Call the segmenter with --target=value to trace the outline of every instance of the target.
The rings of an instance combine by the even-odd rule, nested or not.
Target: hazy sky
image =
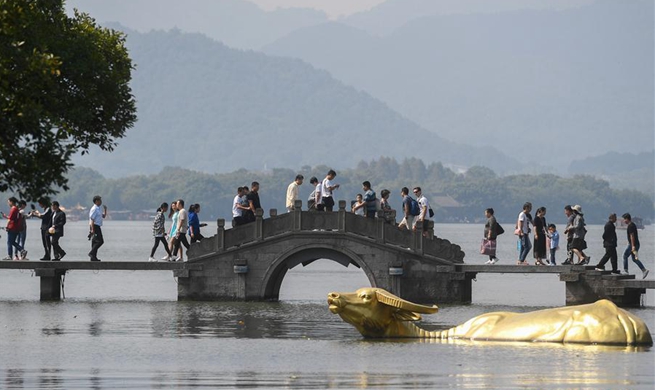
[[[386,0],[247,0],[256,4],[261,8],[268,11],[278,8],[288,8],[293,7],[312,8],[320,10],[326,13],[332,19],[337,18],[340,16],[345,16],[362,11],[367,10],[385,1]]]

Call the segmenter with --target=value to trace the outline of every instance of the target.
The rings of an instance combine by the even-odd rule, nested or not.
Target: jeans
[[[521,250],[519,254],[519,261],[524,262],[532,248],[532,245],[530,241],[530,236],[527,234],[523,234],[525,235],[520,236],[521,244]]]
[[[550,248],[550,261],[552,265],[556,265],[556,254],[557,248]]]
[[[18,255],[24,248],[19,244],[17,239],[19,235],[19,231],[7,231],[7,249],[9,258],[13,257],[13,247],[16,247],[16,254]]]
[[[628,257],[632,256],[632,261],[643,271],[646,269],[640,260],[636,259],[634,253],[632,253],[632,245],[629,244],[626,248],[623,255],[623,261],[624,269],[627,273],[628,269]],[[640,247],[639,243],[637,246],[636,244],[636,250],[638,251]]]

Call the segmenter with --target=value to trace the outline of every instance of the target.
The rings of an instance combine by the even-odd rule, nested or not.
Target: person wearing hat
[[[640,245],[638,234],[638,230],[635,223],[631,221],[631,216],[628,212],[622,215],[624,222],[627,226],[626,232],[627,232],[628,245],[625,250],[623,256],[624,273],[628,274],[628,257],[631,257],[633,262],[639,267],[642,272],[642,276],[645,280],[649,273],[649,270],[645,268],[643,264],[638,257],[638,252]]]
[[[572,228],[573,232],[571,247],[574,254],[578,256],[579,260],[575,265],[584,265],[589,263],[591,257],[586,255],[583,251],[587,246],[585,239],[586,233],[587,231],[585,226],[584,215],[580,205],[576,205],[571,208],[575,216]]]
[[[103,220],[106,216],[107,210],[106,206],[101,207],[102,203],[102,198],[98,194],[92,198],[94,204],[90,210],[89,215],[89,238],[92,238],[92,248],[88,255],[89,255],[91,261],[100,261],[97,256],[97,251],[104,243],[101,227],[103,223]]]

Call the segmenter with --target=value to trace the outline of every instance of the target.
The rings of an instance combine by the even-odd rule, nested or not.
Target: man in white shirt
[[[294,206],[295,200],[299,199],[299,186],[303,184],[304,177],[300,174],[298,174],[293,182],[288,185],[286,196],[286,207],[288,212],[294,211]]]
[[[247,222],[245,220],[243,217],[243,210],[249,210],[249,208],[244,205],[244,187],[238,187],[238,194],[234,197],[233,202],[232,212],[233,216],[233,221],[232,223],[233,227],[239,226]]]
[[[184,200],[180,199],[177,201],[178,213],[178,218],[177,222],[175,246],[172,253],[177,254],[183,244],[188,251],[190,245],[186,237],[186,234],[188,230],[188,220],[189,222],[188,211],[184,207]],[[175,258],[173,261],[183,261],[183,255]]]
[[[334,170],[330,169],[325,179],[323,180],[321,188],[322,203],[323,203],[325,211],[333,211],[333,207],[335,203],[332,195],[332,191],[337,189],[341,186],[339,184],[335,184],[333,181],[337,174]]]
[[[413,229],[415,230],[419,223],[422,224],[423,232],[423,236],[427,237],[428,235],[429,222],[428,222],[431,218],[429,213],[430,207],[429,203],[426,197],[422,193],[421,187],[414,187],[413,192],[416,196],[420,211],[419,215],[415,218],[414,225]]]
[[[101,207],[102,203],[102,199],[98,194],[92,198],[94,204],[90,210],[89,215],[89,238],[92,238],[92,248],[88,255],[89,255],[91,261],[100,261],[97,256],[97,251],[104,243],[101,227],[103,223],[103,220],[106,216],[107,210],[106,206]]]

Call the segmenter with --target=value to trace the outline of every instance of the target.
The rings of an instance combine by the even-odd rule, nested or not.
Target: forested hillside
[[[391,191],[390,201],[395,209],[400,209],[400,188],[421,186],[427,197],[432,200],[437,222],[481,220],[485,208],[493,206],[500,221],[513,223],[524,202],[531,201],[535,207],[544,206],[548,208],[548,221],[564,223],[563,208],[566,204],[582,204],[588,223],[602,223],[610,212],[630,212],[651,222],[654,218],[653,198],[638,191],[611,189],[606,181],[587,176],[564,178],[553,175],[516,175],[500,177],[488,168],[474,167],[464,174],[458,174],[438,163],[427,164],[415,158],[398,161],[392,158],[382,158],[368,162],[362,161],[353,168],[338,170],[336,181],[342,185],[336,192],[336,198],[349,201],[361,192],[361,182],[369,180],[378,194],[384,187]],[[322,180],[330,166],[304,166],[297,171],[289,169],[275,169],[264,171],[238,170],[230,173],[210,174],[178,168],[165,168],[155,175],[139,175],[116,179],[107,179],[98,173],[86,168],[77,168],[70,176],[70,190],[59,195],[59,202],[70,208],[78,203],[88,206],[93,195],[102,193],[104,202],[115,212],[119,210],[152,213],[162,201],[169,202],[178,198],[202,205],[202,219],[212,220],[218,217],[231,220],[231,203],[238,187],[257,181],[261,184],[260,194],[267,216],[269,209],[276,208],[281,212],[285,211],[285,190],[297,173],[302,173],[306,179],[301,188],[301,197],[304,204],[310,192],[309,177],[316,176]],[[459,203],[459,207],[441,207],[436,200],[438,196],[447,196]]]
[[[165,166],[178,166],[206,172],[225,172],[241,168],[260,170],[266,167],[329,164],[338,168],[353,166],[359,161],[386,155],[420,158],[427,162],[437,161],[464,166],[483,164],[503,172],[520,170],[520,164],[493,149],[475,148],[453,143],[421,128],[369,95],[347,86],[302,61],[231,49],[202,35],[160,31],[143,34],[128,31],[127,45],[136,67],[133,77],[132,87],[138,103],[138,121],[112,154],[95,153],[76,159],[77,164],[95,169],[112,178],[137,173],[149,174],[159,172]]]

